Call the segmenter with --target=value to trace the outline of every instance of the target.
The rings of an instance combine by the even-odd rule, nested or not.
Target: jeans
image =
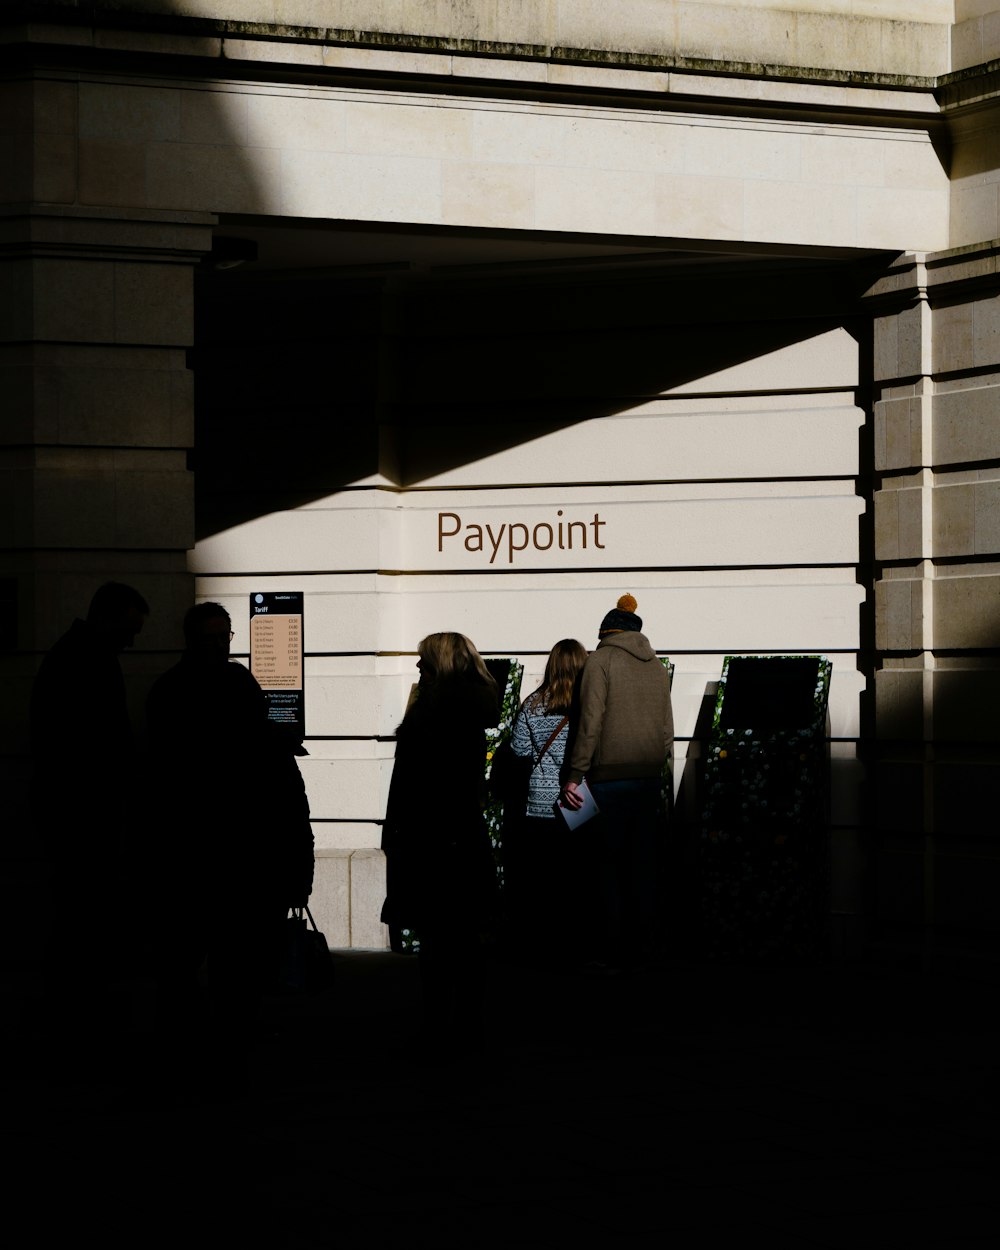
[[[595,866],[598,878],[598,941],[605,958],[615,963],[632,963],[654,952],[658,944],[661,846],[665,830],[660,778],[642,778],[588,783],[601,814],[593,823]]]

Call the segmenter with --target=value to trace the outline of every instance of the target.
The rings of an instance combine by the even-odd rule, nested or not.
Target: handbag
[[[279,976],[279,989],[292,993],[315,992],[330,988],[333,983],[334,971],[333,960],[325,937],[318,929],[308,906],[292,907],[285,923],[285,942]]]
[[[568,721],[568,717],[564,716],[549,737],[536,760],[532,755],[522,756],[514,753],[510,737],[505,739],[494,751],[489,778],[490,802],[501,803],[506,807],[518,807],[522,812],[527,800],[527,792],[531,775]]]

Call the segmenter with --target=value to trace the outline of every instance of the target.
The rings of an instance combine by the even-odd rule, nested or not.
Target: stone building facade
[[[853,950],[867,928],[993,934],[1000,848],[988,810],[999,772],[991,695],[1000,684],[1000,220],[1000,10],[993,0],[488,0],[28,0],[0,11],[0,366],[3,382],[0,572],[7,713],[3,719],[5,782],[17,820],[29,685],[40,656],[109,576],[135,583],[155,607],[148,631],[125,661],[135,704],[177,651],[180,615],[196,595],[228,605],[245,655],[252,591],[306,592],[307,778],[320,857],[316,902],[336,945],[381,946],[379,822],[418,639],[437,628],[465,631],[485,653],[522,657],[530,683],[560,636],[593,643],[599,618],[624,589],[636,595],[654,647],[673,659],[680,776],[725,654],[821,652],[831,657],[832,845],[834,940]]]

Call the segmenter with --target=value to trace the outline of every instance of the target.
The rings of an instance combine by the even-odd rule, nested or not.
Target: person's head
[[[118,582],[108,582],[99,587],[92,597],[87,614],[87,623],[116,652],[122,651],[133,644],[150,612],[149,605],[140,593],[129,585]]]
[[[427,636],[418,645],[418,665],[421,675],[421,683],[464,683],[472,685],[479,683],[495,689],[495,683],[473,643],[464,635],[453,632],[442,632]]]
[[[211,659],[228,660],[232,631],[231,620],[225,608],[215,602],[203,602],[189,609],[185,615],[183,625],[186,649],[189,654]]]
[[[546,665],[542,684],[532,697],[532,706],[544,706],[548,713],[569,714],[577,679],[587,659],[587,649],[577,639],[563,639],[556,643],[550,652]]]
[[[642,632],[642,619],[636,614],[637,600],[628,592],[618,599],[616,607],[607,613],[603,619],[599,631],[599,637],[602,639],[612,634],[631,631]]]

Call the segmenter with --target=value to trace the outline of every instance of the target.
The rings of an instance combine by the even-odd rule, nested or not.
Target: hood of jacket
[[[598,650],[605,647],[614,647],[627,652],[638,661],[649,661],[657,659],[656,655],[645,635],[640,632],[630,631],[610,635],[599,642]]]

